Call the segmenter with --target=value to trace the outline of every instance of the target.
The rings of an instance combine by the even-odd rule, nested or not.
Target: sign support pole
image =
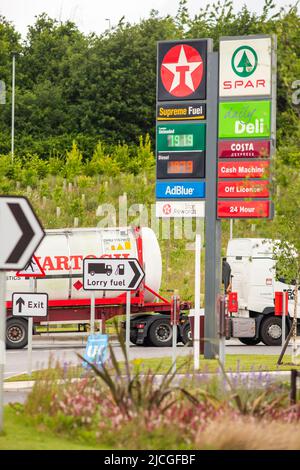
[[[129,361],[130,338],[130,321],[131,301],[131,293],[132,292],[128,291],[126,293],[126,350],[128,359]]]
[[[33,317],[30,316],[28,319],[28,375],[31,376],[32,372],[32,339],[33,321]],[[34,293],[35,293],[35,279],[31,278],[30,279],[30,291]]]
[[[176,356],[177,338],[177,325],[175,324],[173,324],[172,330],[173,328],[172,335],[172,373],[176,373]]]
[[[194,370],[198,371],[200,367],[200,317],[201,285],[201,241],[200,226],[199,219],[196,219],[196,228],[195,251],[195,299],[194,322]]]
[[[93,290],[91,293],[91,298],[90,315],[90,333],[93,334],[94,334],[95,330],[95,294]]]
[[[218,72],[218,52],[208,52],[207,80],[207,101],[209,105],[207,108],[207,127],[206,170],[206,228],[205,245],[206,246],[205,263],[205,346],[204,350],[205,358],[209,359],[213,359],[218,352],[218,340],[216,315],[217,309],[217,300],[220,288],[221,254],[221,221],[216,219],[217,213],[217,153],[218,131],[218,86],[217,82]]]
[[[286,334],[286,313],[287,309],[286,298],[286,292],[283,292],[283,303],[282,320],[282,349],[284,346]]]
[[[6,307],[5,303],[6,287],[6,271],[0,271],[0,432],[4,431],[3,430],[3,389],[4,375],[4,371],[6,352],[6,346],[5,342],[6,334]]]

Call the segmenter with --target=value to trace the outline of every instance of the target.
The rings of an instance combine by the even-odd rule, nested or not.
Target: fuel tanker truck
[[[159,294],[162,274],[162,260],[159,245],[154,232],[148,228],[127,227],[123,228],[93,228],[49,230],[35,254],[33,260],[40,268],[42,275],[35,278],[36,292],[48,293],[48,317],[34,317],[33,334],[36,334],[36,326],[43,325],[50,327],[56,324],[76,324],[79,331],[89,324],[90,314],[91,292],[83,290],[83,258],[106,258],[109,271],[109,258],[136,258],[144,269],[145,277],[137,290],[131,293],[131,311],[130,338],[133,343],[139,345],[168,346],[172,345],[172,328],[170,324],[171,302]],[[28,323],[26,318],[12,316],[12,296],[14,292],[26,293],[31,291],[32,287],[28,277],[21,277],[25,273],[7,272],[7,296],[6,301],[7,317],[6,340],[7,348],[22,348],[27,345]],[[105,322],[117,315],[124,315],[126,307],[126,293],[121,291],[95,291],[95,319],[100,321],[105,332]],[[183,313],[191,307],[188,303],[181,302],[179,308],[178,340],[187,343],[190,338],[190,328],[188,316]]]

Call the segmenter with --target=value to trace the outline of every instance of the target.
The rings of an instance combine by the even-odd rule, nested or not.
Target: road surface
[[[33,342],[32,363],[33,370],[45,368],[50,364],[54,365],[58,360],[62,365],[63,363],[75,365],[81,362],[77,354],[83,354],[85,350],[84,342],[74,340],[52,342],[38,339]],[[27,372],[27,348],[19,350],[7,350],[6,355],[6,364],[4,377],[7,378]],[[279,355],[281,348],[268,346],[261,344],[254,346],[249,346],[243,345],[237,340],[231,340],[226,342],[226,354],[254,354]],[[143,347],[132,345],[130,349],[130,359],[143,358],[163,357],[172,356],[172,348]],[[193,351],[191,347],[186,347],[178,343],[177,354],[182,356],[191,355]],[[112,342],[117,359],[122,360],[122,353],[119,345],[116,340]],[[288,349],[287,353],[291,352]]]
[[[75,365],[81,362],[77,354],[83,354],[85,350],[85,339],[81,340],[73,340],[63,341],[61,340],[49,341],[47,337],[42,340],[35,338],[33,345],[32,360],[33,370],[45,368],[52,364],[53,367],[58,360],[62,364]],[[19,374],[27,372],[27,348],[20,350],[7,350],[6,355],[5,379]],[[226,354],[263,354],[268,355],[272,354],[279,355],[281,347],[268,347],[262,344],[251,346],[242,345],[238,340],[231,340],[226,342]],[[140,358],[167,357],[172,357],[172,348],[138,347],[131,344],[130,353],[130,359]],[[13,402],[18,402],[23,403],[31,389],[11,389],[4,392],[4,405]],[[177,354],[181,356],[193,355],[193,349],[182,345],[178,344],[177,350]],[[111,342],[114,349],[117,359],[122,360],[123,357],[121,349],[116,340]],[[290,353],[290,348],[288,348],[288,353]]]

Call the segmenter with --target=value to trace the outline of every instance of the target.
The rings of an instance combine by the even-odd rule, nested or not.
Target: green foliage
[[[5,81],[7,92],[7,104],[1,105],[0,122],[1,127],[0,153],[8,153],[10,148],[11,97],[11,51],[18,51],[16,62],[16,152],[22,155],[29,153],[46,158],[64,155],[65,150],[76,140],[84,159],[91,158],[98,141],[116,145],[124,142],[128,147],[127,155],[123,143],[116,163],[126,160],[134,174],[138,173],[143,157],[140,153],[136,159],[132,158],[130,146],[138,143],[139,136],[148,134],[154,139],[156,72],[156,44],[158,40],[211,37],[217,50],[220,36],[248,35],[261,33],[276,34],[278,39],[278,95],[277,137],[279,146],[287,142],[297,145],[300,136],[299,123],[299,108],[292,103],[292,83],[300,77],[300,22],[297,6],[292,6],[285,9],[278,9],[272,0],[266,0],[261,14],[249,10],[245,4],[235,13],[232,1],[219,1],[199,10],[194,17],[189,14],[187,0],[179,0],[178,11],[173,19],[170,15],[162,17],[152,9],[148,18],[136,24],[129,24],[123,20],[115,27],[99,36],[93,34],[86,36],[79,31],[75,24],[69,21],[63,22],[50,18],[45,14],[38,16],[34,25],[28,27],[27,39],[23,42],[11,23],[0,17],[0,79]],[[88,175],[103,172],[104,163],[100,158],[100,168],[87,168]],[[107,161],[111,174],[117,174],[116,164]],[[112,155],[108,148],[105,154]]]
[[[71,150],[67,152],[65,168],[67,178],[70,180],[81,173],[82,167],[82,154],[78,148],[78,147],[75,141],[73,141],[72,148]]]

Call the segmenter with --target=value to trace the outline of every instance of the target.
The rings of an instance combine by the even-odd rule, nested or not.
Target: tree
[[[277,187],[277,195],[275,199],[276,216],[273,224],[273,228],[276,238],[274,241],[274,257],[276,261],[276,279],[283,278],[286,284],[292,285],[294,294],[291,297],[294,303],[293,312],[293,321],[292,326],[294,345],[293,350],[295,354],[296,346],[297,324],[297,315],[300,280],[300,233],[299,229],[300,211],[300,165],[292,167],[283,164],[277,163],[277,173],[276,177]]]

